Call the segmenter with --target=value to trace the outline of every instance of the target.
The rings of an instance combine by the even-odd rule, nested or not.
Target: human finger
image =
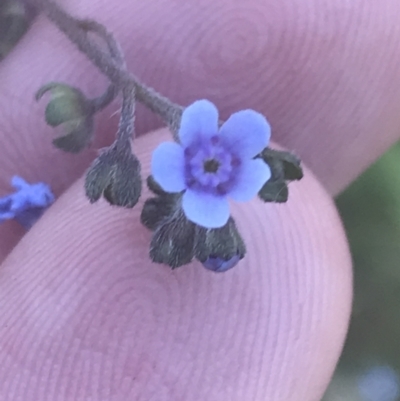
[[[75,15],[97,19],[114,32],[125,51],[130,69],[146,82],[182,104],[204,97],[212,99],[220,108],[224,117],[241,108],[253,107],[266,114],[273,126],[275,139],[304,158],[331,193],[336,193],[342,188],[398,138],[399,119],[397,109],[400,99],[399,68],[397,32],[400,16],[400,4],[394,0],[385,0],[381,3],[342,0],[338,2],[309,0],[298,2],[288,0],[280,2],[252,0],[243,5],[226,0],[215,2],[208,0],[189,5],[183,1],[171,3],[166,0],[156,2],[124,1],[118,2],[69,0],[62,3]],[[47,80],[60,80],[75,84],[89,92],[99,92],[105,83],[90,65],[51,24],[40,18],[15,51],[1,66],[1,107],[4,121],[0,122],[4,143],[12,141],[4,150],[9,155],[3,163],[7,170],[20,164],[22,152],[25,162],[21,169],[43,173],[52,162],[54,172],[45,174],[51,180],[60,170],[66,172],[56,185],[62,187],[65,182],[76,178],[77,171],[82,172],[82,159],[76,157],[73,168],[68,157],[51,151],[49,143],[50,129],[45,127],[42,117],[31,96]],[[99,121],[99,133],[112,135],[116,121],[109,121],[110,113],[105,113]],[[149,113],[138,117],[138,130],[143,133],[158,123]]]
[[[20,242],[3,264],[0,279],[0,339],[0,396],[5,400],[77,401],[91,399],[124,400],[240,400],[315,401],[320,399],[334,369],[345,337],[351,302],[351,263],[343,230],[332,201],[310,172],[300,183],[293,185],[290,202],[285,206],[265,204],[257,201],[235,207],[232,213],[247,244],[248,252],[244,260],[229,272],[218,274],[210,272],[197,263],[174,270],[150,262],[148,255],[150,234],[139,222],[140,206],[130,210],[110,207],[105,201],[91,206],[84,196],[81,179],[67,191]],[[137,141],[137,151],[147,172],[149,167],[150,154],[155,145],[168,137],[165,131],[147,135]]]

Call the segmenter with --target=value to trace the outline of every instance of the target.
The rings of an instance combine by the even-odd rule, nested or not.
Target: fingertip
[[[151,233],[140,224],[140,204],[132,210],[111,207],[103,200],[91,206],[85,197],[81,180],[74,184],[55,204],[20,243],[4,264],[0,290],[4,296],[0,311],[4,323],[1,333],[5,346],[0,352],[0,376],[3,392],[28,401],[37,399],[51,381],[57,383],[47,397],[58,395],[61,388],[74,388],[74,395],[64,392],[59,400],[99,398],[99,394],[108,394],[118,401],[128,397],[137,399],[232,400],[315,400],[321,397],[336,364],[346,332],[351,302],[351,264],[345,237],[333,202],[311,174],[306,170],[305,179],[291,186],[290,201],[284,205],[264,204],[258,200],[235,206],[232,211],[248,247],[247,255],[235,268],[221,274],[210,272],[196,262],[172,271],[167,266],[151,263],[148,254]],[[137,139],[135,150],[143,164],[144,175],[149,169],[152,149],[169,135],[165,129]],[[60,371],[44,368],[38,371],[35,366],[46,362],[50,366],[59,366]],[[13,383],[13,376],[21,377],[19,383]],[[74,372],[81,372],[79,379]]]

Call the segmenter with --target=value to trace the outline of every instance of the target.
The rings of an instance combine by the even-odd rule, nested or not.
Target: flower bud
[[[155,195],[162,196],[169,196],[170,194],[163,190],[161,186],[157,183],[152,175],[150,175],[149,177],[148,175],[146,182],[148,187]]]
[[[266,147],[261,154],[262,159],[270,166],[272,170],[279,170],[283,176],[284,180],[288,181],[299,180],[303,177],[303,172],[300,159],[295,155],[289,152],[283,151],[274,150]]]
[[[268,164],[271,170],[271,177],[264,185],[261,189],[258,194],[261,199],[266,202],[273,202],[282,203],[287,201],[289,194],[287,182],[294,180],[299,180],[303,177],[303,173],[299,158],[288,152],[274,150],[266,147],[261,154],[261,158]]]
[[[288,187],[286,183],[283,179],[274,179],[272,175],[270,180],[266,183],[264,185],[261,189],[258,194],[261,199],[265,202],[270,202],[283,203],[287,201],[289,194]]]
[[[94,160],[86,175],[85,184],[86,194],[92,204],[103,196],[110,204],[130,208],[136,205],[141,194],[141,188],[140,163],[129,147],[121,150],[115,145],[112,146],[103,151],[99,157]]]
[[[235,266],[244,256],[246,252],[245,244],[238,231],[235,223],[232,217],[230,217],[226,225],[220,228],[212,229],[207,229],[197,226],[196,229],[195,252],[195,257],[202,263],[205,268],[218,272],[223,272]]]
[[[221,258],[217,257],[210,257],[207,259],[202,263],[205,268],[212,271],[217,272],[224,272],[232,268],[237,265],[241,258],[239,254],[237,254],[228,260],[225,260]]]
[[[67,152],[77,153],[87,147],[91,141],[94,130],[94,110],[91,103],[79,89],[60,83],[50,83],[43,86],[36,94],[36,99],[39,100],[46,92],[50,92],[51,96],[45,111],[45,117],[47,124],[54,127],[60,126],[65,134],[53,140],[53,144],[57,147]]]
[[[166,197],[155,197],[147,199],[144,204],[141,214],[141,223],[149,229],[153,231],[160,225],[162,221],[173,214],[176,208],[176,202],[174,198],[170,197]]]
[[[152,176],[148,176],[147,183],[148,188],[157,196],[147,199],[144,204],[141,214],[141,221],[143,225],[153,231],[160,225],[162,221],[168,217],[171,217],[174,212],[180,207],[179,203],[180,196],[178,195],[165,192],[154,179]]]
[[[154,233],[150,247],[150,256],[153,262],[166,264],[173,268],[173,269],[189,263],[192,261],[194,253],[195,229],[195,225],[186,218],[181,210],[178,210],[175,215],[164,220],[163,223],[158,226]]]

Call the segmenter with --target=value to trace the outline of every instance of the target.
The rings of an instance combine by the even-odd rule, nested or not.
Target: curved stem
[[[55,3],[49,0],[25,0],[38,8],[77,46],[80,51],[84,53],[115,86],[121,90],[126,86],[134,85],[137,100],[141,102],[154,112],[161,116],[165,122],[169,125],[174,135],[177,140],[177,131],[183,109],[182,107],[172,102],[167,98],[158,93],[153,89],[148,87],[143,84],[133,75],[120,66],[117,62],[91,42],[84,30],[82,30],[78,22]]]
[[[103,39],[107,46],[111,57],[117,62],[120,67],[125,68],[126,65],[124,55],[121,48],[118,43],[110,33],[106,30],[104,26],[93,20],[87,19],[82,20],[76,19],[75,20],[79,27],[87,33],[93,33]],[[91,104],[95,113],[103,109],[115,99],[119,92],[118,87],[111,83],[103,94],[91,100]]]
[[[109,51],[114,60],[122,67],[126,67],[125,59],[121,48],[118,43],[112,35],[112,34],[108,32],[104,26],[93,20],[87,19],[80,20],[76,18],[75,22],[76,21],[80,28],[87,32],[91,32],[96,34],[102,39],[106,42]]]
[[[107,106],[115,99],[119,92],[119,90],[114,84],[110,84],[106,90],[103,94],[95,98],[91,99],[91,105],[93,109],[93,112],[97,112],[102,110],[103,109]]]

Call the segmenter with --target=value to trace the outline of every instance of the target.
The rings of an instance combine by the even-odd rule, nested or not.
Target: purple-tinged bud
[[[224,272],[232,268],[237,265],[241,258],[239,254],[236,254],[228,260],[225,260],[221,258],[217,257],[213,257],[211,256],[202,263],[205,268],[212,271],[217,272]]]
[[[226,225],[220,228],[212,229],[207,229],[197,226],[196,229],[195,256],[203,265],[207,269],[216,272],[224,272],[234,267],[244,256],[246,252],[245,244],[238,231],[235,223],[232,217],[230,217]]]

